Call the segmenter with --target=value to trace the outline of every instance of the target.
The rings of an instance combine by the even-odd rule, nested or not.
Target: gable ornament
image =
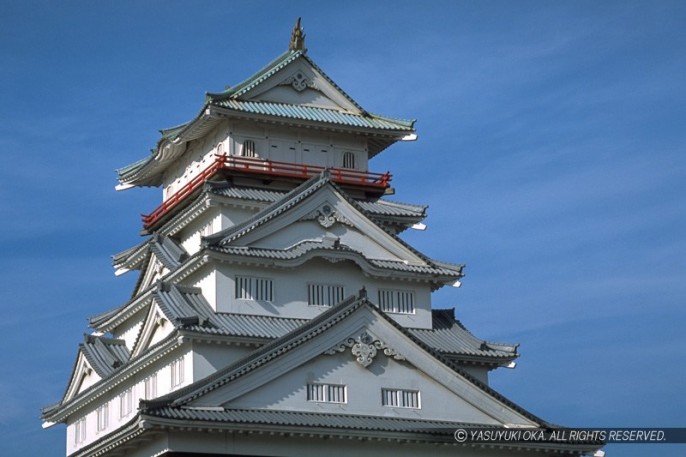
[[[377,354],[381,351],[388,357],[391,357],[396,360],[405,360],[405,357],[400,354],[394,349],[389,347],[383,342],[374,338],[365,331],[355,338],[349,338],[343,342],[326,351],[325,354],[330,355],[343,352],[350,347],[351,353],[359,364],[366,368],[373,362]]]
[[[301,25],[301,19],[302,18],[298,17],[291,34],[291,38],[289,44],[289,50],[294,51],[301,50],[305,52],[306,51],[305,44],[305,36],[304,29]]]
[[[335,211],[331,205],[327,203],[315,210],[302,217],[300,221],[311,220],[316,220],[323,228],[329,228],[338,222],[352,227],[354,226],[349,220]]]
[[[282,84],[287,85],[291,85],[296,91],[300,92],[313,85],[311,80],[301,71],[298,71],[284,81]]]

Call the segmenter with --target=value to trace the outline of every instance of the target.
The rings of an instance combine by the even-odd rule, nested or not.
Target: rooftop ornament
[[[305,36],[304,30],[301,26],[301,18],[299,17],[296,22],[293,29],[289,46],[289,50],[294,51],[300,50],[306,53],[305,42]]]

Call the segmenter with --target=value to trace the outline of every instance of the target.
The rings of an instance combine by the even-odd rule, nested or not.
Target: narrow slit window
[[[100,432],[106,430],[108,426],[109,416],[109,412],[108,403],[106,403],[97,408],[96,417],[97,415],[97,431]]]
[[[171,370],[171,388],[178,386],[184,382],[184,359],[183,357],[173,361],[170,366]]]
[[[75,422],[74,429],[75,444],[83,443],[86,439],[86,421],[85,417],[79,419]]]
[[[133,409],[133,388],[130,388],[125,391],[119,396],[120,410],[120,418],[124,418],[130,415]]]
[[[146,378],[144,382],[144,386],[145,392],[144,392],[146,400],[154,399],[157,395],[157,373],[155,373],[150,376]]]

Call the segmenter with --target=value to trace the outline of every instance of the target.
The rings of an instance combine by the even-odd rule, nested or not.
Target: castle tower
[[[517,345],[489,343],[474,336],[455,318],[454,310],[431,309],[431,292],[460,282],[464,267],[432,259],[406,244],[398,234],[423,220],[427,207],[390,201],[392,174],[370,170],[370,160],[396,142],[416,139],[414,122],[370,114],[348,95],[307,55],[304,32],[298,19],[287,51],[249,78],[224,92],[208,94],[200,113],[184,125],[165,130],[151,156],[119,170],[119,189],[141,186],[162,187],[162,204],[143,218],[144,241],[114,256],[116,275],[136,271],[139,276],[130,301],[90,318],[91,331],[79,347],[63,399],[42,411],[45,425],[66,424],[67,456],[179,456],[218,455],[291,456],[328,454],[389,455],[579,455],[596,450],[599,445],[564,442],[552,444],[511,443],[488,446],[458,442],[453,435],[457,428],[523,429],[540,430],[555,428],[489,388],[488,371],[511,364],[517,356]]]

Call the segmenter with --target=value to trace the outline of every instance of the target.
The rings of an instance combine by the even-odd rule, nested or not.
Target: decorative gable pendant
[[[300,219],[301,221],[310,220],[316,220],[323,228],[329,228],[337,222],[348,225],[352,227],[353,225],[350,221],[343,216],[337,213],[330,204],[326,203],[317,209],[311,212]]]
[[[337,353],[344,352],[347,348],[351,348],[351,353],[359,364],[366,368],[371,365],[379,350],[383,350],[385,356],[392,357],[396,360],[405,360],[405,357],[400,354],[395,350],[389,347],[382,341],[373,339],[367,332],[363,332],[355,338],[350,338],[324,353],[328,355],[333,355]]]
[[[292,88],[300,92],[304,91],[311,83],[308,77],[301,71],[297,71],[289,78],[283,83],[289,84],[294,87]]]
[[[318,210],[320,214],[317,219],[320,224],[325,228],[329,228],[336,222],[337,218],[336,214],[329,205],[324,205]]]

